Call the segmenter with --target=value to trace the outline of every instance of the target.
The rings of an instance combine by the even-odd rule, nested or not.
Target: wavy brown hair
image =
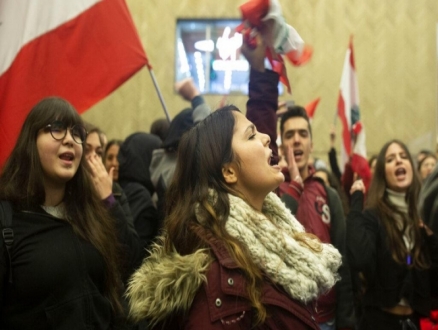
[[[239,164],[238,156],[233,153],[232,144],[235,122],[234,112],[239,111],[235,106],[231,105],[217,110],[200,122],[183,136],[179,144],[177,165],[174,176],[166,195],[166,216],[164,228],[167,236],[165,248],[169,253],[175,248],[180,254],[185,255],[193,253],[198,249],[209,248],[209,244],[198,236],[198,232],[203,232],[224,243],[231,256],[243,273],[247,281],[246,290],[250,302],[256,312],[254,318],[256,324],[263,323],[268,315],[265,307],[261,301],[261,293],[264,277],[262,270],[253,262],[247,247],[229,234],[224,227],[229,216],[230,208],[229,194],[235,195],[245,200],[244,196],[227,184],[223,175],[223,166],[229,163]],[[310,248],[318,250],[322,248],[319,243],[315,248],[312,240],[310,244],[307,236],[297,234],[295,238]],[[215,194],[213,198],[210,192],[212,190]]]
[[[403,239],[403,234],[406,229],[411,227],[414,244],[412,251],[413,262],[411,266],[421,269],[429,268],[429,263],[423,249],[422,238],[420,228],[420,219],[417,207],[421,187],[421,183],[417,173],[416,173],[412,157],[407,147],[402,141],[394,139],[388,142],[383,146],[378,155],[374,174],[367,197],[366,207],[377,211],[388,236],[388,242],[393,259],[400,264],[404,264],[409,253]],[[389,147],[394,143],[398,144],[403,149],[407,156],[412,169],[413,175],[412,183],[407,190],[405,199],[408,206],[408,214],[399,211],[397,207],[390,202],[387,191],[388,185],[385,172],[386,162],[386,153]],[[396,217],[402,219],[402,228],[398,228]]]
[[[171,251],[173,245],[180,254],[184,255],[192,253],[201,248],[209,248],[208,243],[200,239],[196,233],[198,229],[209,232],[216,238],[222,241],[237,264],[243,271],[247,280],[247,290],[250,302],[257,311],[256,322],[262,322],[266,317],[266,310],[261,301],[260,296],[263,277],[261,270],[251,259],[247,250],[240,242],[228,234],[225,228],[225,224],[229,215],[230,205],[228,193],[234,193],[225,181],[222,172],[223,165],[235,161],[231,144],[234,130],[235,117],[232,112],[239,111],[237,107],[231,105],[217,110],[200,122],[183,136],[179,144],[177,165],[173,179],[166,194],[165,218],[165,231],[169,239],[166,240],[166,250]],[[213,189],[217,194],[217,198],[212,202],[210,198],[209,189]]]
[[[17,210],[39,210],[45,201],[44,177],[36,142],[39,131],[47,125],[56,120],[60,120],[69,127],[83,123],[81,118],[72,105],[65,100],[57,97],[45,98],[34,106],[25,120],[16,144],[4,167],[0,177],[0,199],[10,201]],[[65,205],[66,216],[76,234],[92,244],[99,252],[105,261],[106,271],[105,294],[109,300],[115,313],[119,313],[123,310],[120,302],[121,284],[118,266],[119,258],[115,224],[99,197],[85,168],[82,159],[73,178],[66,183],[65,193],[63,201]]]

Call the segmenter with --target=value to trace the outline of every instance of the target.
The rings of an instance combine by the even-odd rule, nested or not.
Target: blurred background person
[[[103,160],[105,167],[108,172],[113,168],[112,175],[113,181],[116,182],[118,181],[119,171],[119,163],[117,157],[120,147],[123,142],[124,141],[120,140],[113,139],[108,142],[104,151],[104,155]]]
[[[424,155],[419,162],[417,168],[418,174],[420,175],[420,179],[424,182],[434,170],[436,166],[437,162],[437,159],[434,153],[429,153],[428,154],[424,154]]]
[[[84,122],[84,125],[87,131],[87,135],[85,143],[84,152],[86,157],[92,157],[97,156],[99,160],[103,163],[103,158],[104,150],[102,146],[101,133],[100,128],[88,122]],[[122,208],[125,216],[125,218],[132,233],[137,234],[136,230],[135,230],[133,217],[130,208],[127,197],[121,186],[117,182],[116,180],[112,180],[112,191],[114,198],[118,201]],[[110,170],[106,169],[111,176],[114,177],[114,172],[116,169],[111,170],[111,167]]]
[[[143,132],[137,132],[127,137],[121,146],[118,154],[119,168],[119,183],[126,195],[132,215],[134,226],[141,240],[144,249],[148,248],[157,234],[162,224],[162,218],[157,211],[155,202],[152,197],[155,193],[155,189],[152,182],[149,168],[151,163],[153,151],[160,147],[162,143],[160,139],[155,135]]]
[[[169,130],[170,122],[165,118],[161,118],[156,120],[151,124],[150,131],[150,133],[156,135],[163,141],[166,139]]]

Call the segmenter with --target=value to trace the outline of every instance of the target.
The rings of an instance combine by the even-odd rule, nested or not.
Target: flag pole
[[[171,120],[171,119],[164,101],[164,99],[161,92],[155,77],[155,75],[151,67],[148,66],[149,72],[151,76],[153,83],[159,98],[165,114],[167,119],[170,124]]]

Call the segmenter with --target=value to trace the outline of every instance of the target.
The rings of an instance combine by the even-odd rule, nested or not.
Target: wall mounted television
[[[175,80],[176,82],[191,76],[202,94],[248,94],[249,64],[245,58],[241,53],[240,49],[242,44],[242,35],[235,32],[235,28],[241,23],[241,19],[178,19],[176,33]],[[283,86],[279,85],[279,91],[281,95],[283,91]]]

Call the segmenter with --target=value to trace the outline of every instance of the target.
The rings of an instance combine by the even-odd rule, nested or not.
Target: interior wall
[[[301,67],[286,66],[292,87],[292,95],[287,94],[280,96],[282,100],[292,99],[298,104],[303,105],[317,97],[322,97],[313,121],[315,156],[325,159],[329,147],[328,136],[334,122],[343,63],[350,35],[354,36],[355,61],[358,78],[361,115],[366,130],[368,154],[376,153],[387,140],[396,137],[408,143],[415,141],[424,142],[411,144],[415,153],[420,147],[435,148],[436,135],[437,91],[436,34],[438,18],[438,2],[434,0],[370,0],[366,1],[352,0],[322,1],[318,0],[280,0],[286,21],[296,28],[305,41],[315,49],[311,62]],[[177,18],[240,18],[238,6],[245,1],[181,0],[126,0],[171,116],[175,115],[188,104],[174,92],[175,27]],[[110,138],[123,138],[136,131],[149,131],[150,125],[155,119],[165,117],[147,68],[144,68],[117,90],[85,113],[84,119],[100,126]],[[228,101],[244,109],[247,96],[228,96]],[[221,96],[206,95],[206,101],[213,108],[218,107]],[[340,138],[340,122],[337,122],[336,129]]]

